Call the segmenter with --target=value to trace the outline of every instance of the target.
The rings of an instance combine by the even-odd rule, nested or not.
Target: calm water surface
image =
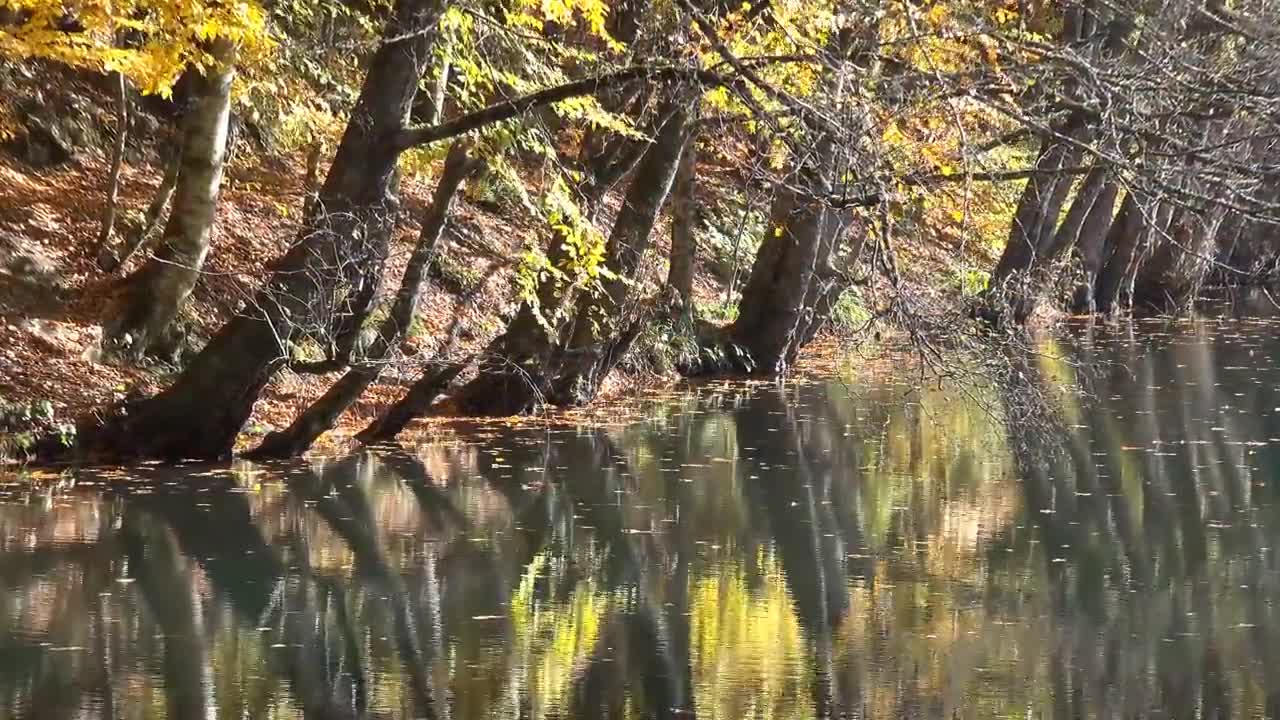
[[[1280,425],[1276,325],[1259,321],[1202,321],[1081,332],[1052,345],[1023,373],[1024,381],[1062,387],[1057,426],[1001,420],[991,411],[1018,402],[1011,389],[911,392],[914,373],[848,386],[834,378],[777,385],[715,385],[651,405],[641,420],[608,428],[488,428],[404,448],[306,464],[87,472],[55,489],[4,488],[0,517],[0,712],[3,718],[871,718],[1249,718],[1280,713],[1280,571],[1274,546],[1280,531]],[[1064,354],[1097,368],[1071,367]]]

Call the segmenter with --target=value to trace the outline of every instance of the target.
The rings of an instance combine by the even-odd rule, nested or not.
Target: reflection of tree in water
[[[817,448],[820,420],[812,420],[802,429],[782,393],[765,392],[750,406],[751,412],[739,415],[736,424],[740,446],[751,450],[753,472],[744,486],[753,507],[764,511],[758,527],[767,527],[778,549],[782,568],[801,624],[809,638],[814,678],[812,691],[816,716],[826,718],[838,713],[832,666],[832,640],[850,605],[844,569],[845,545],[833,514],[833,477],[830,447]],[[847,699],[841,707],[850,708]]]
[[[474,444],[432,445],[417,453],[390,449],[325,463],[260,468],[230,479],[196,475],[205,492],[171,486],[178,478],[155,469],[141,490],[27,506],[0,505],[0,536],[13,539],[0,554],[0,705],[16,717],[110,716],[149,693],[169,717],[296,715],[312,718],[399,717],[1164,717],[1241,717],[1276,712],[1279,569],[1269,547],[1280,499],[1268,468],[1280,466],[1275,444],[1253,445],[1280,436],[1268,350],[1256,338],[1147,327],[1145,344],[1103,332],[1074,341],[1072,351],[1099,366],[1090,399],[1063,398],[1056,433],[1028,433],[1028,422],[1003,427],[971,406],[934,391],[909,395],[891,382],[851,394],[837,383],[705,392],[626,429],[502,429]],[[1070,374],[1047,353],[1022,369],[1028,383],[1055,381]]]
[[[1236,717],[1267,709],[1268,716],[1275,716],[1278,684],[1272,662],[1274,637],[1269,616],[1275,597],[1275,575],[1263,529],[1272,525],[1274,487],[1256,481],[1247,454],[1248,445],[1274,436],[1271,413],[1257,412],[1271,386],[1257,377],[1226,378],[1232,371],[1257,366],[1236,338],[1196,337],[1179,332],[1145,341],[1109,342],[1101,349],[1082,343],[1083,356],[1105,362],[1093,388],[1095,398],[1065,407],[1064,415],[1076,415],[1071,430],[1052,436],[1009,429],[1027,517],[1037,532],[1012,539],[1005,562],[1035,557],[1048,584],[1053,635],[1050,652],[1053,708],[1055,717],[1162,716]],[[1028,368],[1025,376],[1035,383],[1041,368]],[[1272,689],[1266,698],[1256,696],[1259,687]]]

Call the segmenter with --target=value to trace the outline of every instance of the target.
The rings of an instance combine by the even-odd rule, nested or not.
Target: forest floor
[[[0,153],[0,410],[28,409],[64,424],[132,395],[149,394],[165,386],[175,369],[160,365],[135,369],[97,361],[102,321],[110,313],[122,278],[141,263],[142,252],[122,270],[108,276],[97,268],[90,250],[101,223],[108,165],[101,153],[85,152],[60,167],[36,169]],[[512,278],[521,251],[539,240],[537,228],[490,192],[471,193],[455,207],[430,284],[401,357],[347,414],[327,442],[330,446],[362,427],[411,382],[422,360],[442,354],[467,354],[481,349],[503,326],[513,307]],[[236,313],[295,235],[303,201],[302,160],[246,152],[233,159],[221,194],[213,243],[206,270],[183,316],[192,337],[205,338]],[[281,372],[263,394],[246,429],[244,443],[288,424],[297,411],[325,390],[335,377]],[[393,294],[417,233],[417,220],[433,186],[430,177],[403,180],[404,211],[392,247],[383,292]],[[140,216],[160,180],[161,169],[144,159],[124,165],[119,204],[125,216]],[[943,277],[955,251],[925,241],[898,248],[900,262],[910,265],[918,277]],[[723,269],[701,256],[694,289],[699,306],[723,309],[726,292]],[[641,393],[670,385],[675,378],[634,371],[607,386],[604,398]],[[644,266],[643,284],[655,289],[665,270],[669,230],[660,227]],[[702,200],[714,206],[728,179],[713,174]],[[836,357],[830,338],[813,351],[810,361]],[[448,415],[447,400],[439,411]]]

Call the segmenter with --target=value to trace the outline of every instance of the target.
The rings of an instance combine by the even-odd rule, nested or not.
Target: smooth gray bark
[[[153,347],[176,316],[195,287],[209,250],[226,153],[236,52],[231,40],[217,39],[209,49],[217,64],[197,79],[194,103],[184,118],[181,165],[174,194],[173,207],[157,252],[145,265],[126,279],[121,306],[112,309],[112,315],[104,325],[104,347],[136,362]]]

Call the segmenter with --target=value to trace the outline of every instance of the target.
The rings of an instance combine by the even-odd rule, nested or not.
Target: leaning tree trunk
[[[1163,231],[1170,211],[1168,204],[1154,199],[1146,191],[1131,188],[1125,202],[1110,231],[1106,242],[1110,252],[1098,277],[1095,296],[1098,313],[1109,313],[1132,308],[1134,282],[1151,244],[1153,236]]]
[[[670,263],[666,284],[685,313],[692,310],[692,289],[697,250],[696,243],[696,231],[698,223],[698,205],[695,192],[696,188],[697,142],[696,134],[691,133],[687,141],[681,158],[672,193],[672,223]]]
[[[659,213],[668,198],[683,154],[692,120],[692,100],[682,91],[673,101],[674,109],[637,166],[607,243],[605,265],[611,274],[602,281],[602,290],[579,297],[569,338],[557,352],[553,377],[547,387],[547,398],[556,405],[581,405],[594,399],[604,379],[621,358],[634,335],[627,313],[632,282],[643,256],[648,249]]]
[[[690,122],[690,100],[677,97],[659,115],[665,119],[637,165],[607,245],[605,265],[618,277],[601,282],[604,290],[578,299],[572,309],[571,326],[563,332],[545,327],[539,312],[544,314],[570,300],[554,280],[543,282],[538,291],[539,310],[524,302],[505,332],[490,347],[476,377],[459,389],[457,400],[462,411],[480,415],[510,415],[528,411],[543,403],[570,404],[593,398],[600,379],[614,366],[630,334],[619,326],[628,291],[628,282],[648,245],[657,214],[670,191]],[[593,207],[599,198],[591,194],[583,201]],[[552,263],[560,261],[553,248]],[[574,388],[580,378],[587,381],[580,387]],[[587,337],[599,331],[599,338]]]
[[[1107,250],[1108,230],[1112,225],[1119,188],[1118,183],[1113,179],[1105,182],[1091,206],[1077,237],[1074,250],[1080,261],[1082,277],[1075,291],[1072,306],[1075,312],[1096,313],[1095,287]]]
[[[413,420],[426,414],[434,400],[442,394],[452,381],[470,365],[470,358],[457,361],[434,364],[428,367],[406,393],[382,413],[356,436],[357,440],[365,444],[391,440]]]
[[[114,230],[118,206],[118,195],[125,148],[129,127],[129,112],[126,80],[122,72],[116,71],[117,91],[117,133],[113,146],[103,220],[91,254],[97,264],[101,267],[105,264],[105,253]]]
[[[1213,250],[1224,215],[1222,211],[1214,211],[1207,216],[1200,212],[1182,208],[1176,211],[1167,231],[1167,237],[1154,238],[1156,245],[1151,258],[1144,264],[1134,282],[1133,299],[1135,305],[1156,311],[1171,311],[1183,306],[1197,295],[1213,264]]]
[[[269,434],[249,456],[259,458],[294,456],[305,452],[319,436],[333,427],[342,413],[377,379],[386,365],[386,360],[410,328],[428,271],[436,256],[438,242],[444,230],[452,204],[467,178],[482,166],[482,162],[470,157],[465,143],[459,142],[452,146],[430,205],[424,215],[418,240],[406,266],[403,278],[389,315],[380,326],[378,333],[359,364],[353,367],[295,419],[287,429]]]
[[[828,192],[823,170],[808,168],[803,171],[808,177],[797,183],[812,190],[805,193],[784,186],[777,191],[771,212],[769,232],[757,253],[742,294],[738,318],[729,329],[730,355],[739,370],[771,376],[782,376],[795,361],[803,345],[810,340],[826,319],[844,286],[834,269],[833,259],[843,239],[845,223],[841,213],[829,208],[821,198]]]
[[[307,219],[297,242],[276,265],[271,278],[246,307],[220,330],[175,383],[160,394],[127,407],[101,423],[95,418],[85,420],[81,433],[82,451],[114,458],[144,456],[172,459],[185,458],[218,459],[228,456],[263,387],[287,362],[291,341],[325,315],[325,305],[337,297],[357,294],[368,277],[382,271],[372,262],[383,255],[398,204],[390,191],[401,147],[398,142],[422,77],[431,60],[436,25],[444,0],[399,0],[384,32],[385,41],[374,55],[362,89],[320,194],[316,215]]]
[[[156,345],[194,288],[209,249],[224,163],[231,105],[230,94],[234,76],[235,46],[230,40],[218,39],[213,42],[210,53],[217,63],[195,81],[193,104],[184,117],[181,162],[172,209],[159,249],[145,265],[125,280],[120,302],[104,325],[103,346],[135,362]]]
[[[1134,305],[1157,311],[1174,310],[1186,304],[1200,289],[1212,266],[1214,249],[1227,211],[1220,207],[1200,210],[1185,207],[1173,208],[1174,202],[1165,202],[1168,209],[1161,219],[1161,227],[1150,237],[1151,253],[1133,279],[1132,300]],[[1194,194],[1203,194],[1209,190],[1196,175],[1198,162],[1190,158],[1183,158],[1185,175],[1181,182]],[[1226,140],[1222,126],[1201,120],[1204,124],[1196,139],[1203,145],[1211,145]]]
[[[826,216],[825,206],[814,201],[806,202],[793,189],[779,188],[770,211],[769,231],[757,252],[742,293],[738,317],[730,329],[731,342],[742,351],[738,362],[744,370],[780,375],[785,373],[791,333],[803,309],[803,299],[816,262],[818,242]]]
[[[1029,178],[1017,205],[1005,249],[992,276],[992,286],[1000,287],[1013,280],[1015,275],[1026,271],[1039,264],[1053,242],[1058,219],[1071,189],[1074,177],[1068,173],[1069,168],[1080,160],[1081,151],[1071,142],[1084,132],[1083,124],[1074,116],[1054,131],[1055,135],[1047,138],[1043,141],[1035,167],[1036,172]]]
[[[1037,296],[1051,277],[1054,263],[1081,242],[1093,244],[1082,253],[1087,266],[1100,249],[1096,243],[1104,236],[1098,225],[1115,204],[1107,167],[1096,163],[1080,183],[1065,218],[1061,216],[1075,182],[1076,168],[1086,156],[1086,147],[1098,138],[1096,120],[1082,110],[1070,110],[1066,118],[1050,128],[1050,134],[1043,139],[1035,166],[1035,173],[1028,179],[1016,207],[1007,243],[994,271],[985,306],[978,311],[990,319],[1002,318],[1007,310],[1019,325],[1032,314]],[[1134,56],[1127,42],[1136,28],[1121,16],[1108,21],[1113,11],[1106,3],[1087,0],[1066,11],[1059,41],[1072,46],[1092,62],[1103,64],[1132,60]],[[1077,290],[1077,305],[1089,302],[1090,289]],[[1074,98],[1079,79],[1067,83],[1066,97]]]
[[[1044,263],[1052,263],[1062,256],[1077,244],[1083,231],[1087,220],[1095,205],[1107,187],[1107,169],[1103,166],[1095,165],[1081,182],[1064,218],[1046,247],[1043,259]]]
[[[878,26],[872,21],[856,32],[836,34],[827,50],[837,61],[823,84],[834,108],[850,105],[849,117],[862,117],[855,127],[833,128],[822,122],[806,129],[817,137],[812,153],[796,160],[792,176],[775,190],[768,231],[757,252],[741,296],[738,317],[728,331],[727,358],[738,370],[772,376],[784,375],[798,357],[800,350],[829,318],[832,307],[849,282],[835,265],[854,210],[850,207],[832,207],[836,177],[856,174],[861,169],[852,164],[861,152],[848,152],[835,133],[867,142],[869,114],[859,100],[847,97],[851,77],[879,76]]]

